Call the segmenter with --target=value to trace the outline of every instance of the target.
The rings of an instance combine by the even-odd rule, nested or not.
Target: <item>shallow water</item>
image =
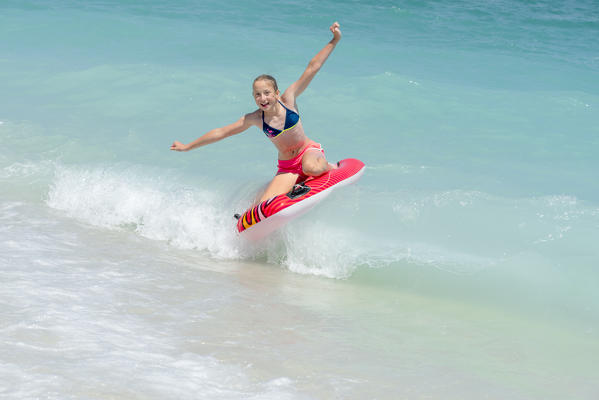
[[[187,1],[4,1],[0,10],[0,72],[0,311],[0,394],[15,399],[275,398],[591,399],[597,396],[598,273],[599,197],[596,181],[599,128],[599,44],[599,7],[593,2],[447,2],[441,1],[230,3]],[[234,233],[232,214],[245,208],[275,170],[276,152],[256,129],[187,154],[168,152],[172,140],[190,141],[214,127],[223,125],[254,109],[249,87],[254,76],[271,72],[284,88],[300,75],[308,60],[329,39],[328,25],[339,19],[344,39],[297,103],[307,134],[324,145],[329,160],[358,157],[368,165],[359,183],[335,192],[317,208],[258,246],[240,242]]]

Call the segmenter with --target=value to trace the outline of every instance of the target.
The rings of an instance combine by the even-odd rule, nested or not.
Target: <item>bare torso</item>
[[[292,128],[287,131],[282,133],[275,137],[270,139],[278,150],[278,158],[281,160],[288,160],[294,158],[305,147],[310,143],[310,139],[305,134],[302,124],[301,117],[297,124]],[[282,130],[285,123],[286,114],[286,110],[279,104],[274,113],[270,115],[265,114],[264,119],[268,125],[274,128]],[[254,124],[262,131],[262,110],[257,110],[253,113],[254,119]],[[280,99],[286,107],[297,112],[296,103],[292,106],[282,98]]]

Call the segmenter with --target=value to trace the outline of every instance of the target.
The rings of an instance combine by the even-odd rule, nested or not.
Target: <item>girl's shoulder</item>
[[[282,102],[288,105],[292,105],[295,104],[295,96],[291,95],[287,89],[281,96],[280,98]]]
[[[286,95],[286,93],[284,93],[281,97],[281,101],[285,107],[297,112],[298,109],[296,101],[294,96]]]
[[[262,122],[262,114],[261,110],[257,109],[255,111],[245,114],[244,119],[248,122],[253,125],[257,126],[261,126]]]

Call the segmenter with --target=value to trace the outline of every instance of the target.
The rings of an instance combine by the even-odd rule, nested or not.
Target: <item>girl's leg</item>
[[[281,173],[283,174],[276,175],[270,183],[269,183],[259,201],[260,202],[264,201],[278,195],[289,192],[293,187],[296,182],[299,175],[292,173]]]
[[[328,163],[323,153],[320,149],[314,148],[310,148],[304,153],[302,160],[302,169],[304,174],[308,176],[319,176],[331,169],[335,167]]]

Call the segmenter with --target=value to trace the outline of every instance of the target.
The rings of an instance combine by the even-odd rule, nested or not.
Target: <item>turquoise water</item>
[[[597,397],[599,248],[599,157],[599,5],[593,1],[458,1],[302,2],[130,1],[3,1],[0,7],[0,391],[6,398],[93,399],[248,399],[431,399],[592,399]],[[298,103],[306,133],[325,147],[328,159],[361,158],[368,168],[358,184],[339,190],[308,214],[257,247],[243,243],[234,235],[232,214],[245,208],[275,172],[276,152],[257,128],[186,154],[167,150],[174,140],[187,142],[254,109],[250,83],[257,74],[270,73],[285,87],[297,79],[312,56],[329,40],[328,25],[340,21],[343,39]]]

